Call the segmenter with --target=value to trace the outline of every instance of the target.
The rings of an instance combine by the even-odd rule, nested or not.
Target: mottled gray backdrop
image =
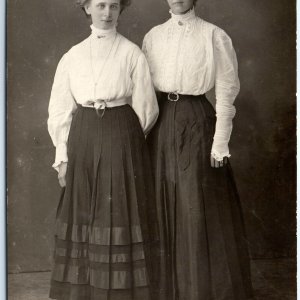
[[[231,144],[232,162],[242,202],[252,258],[290,257],[295,255],[295,154],[295,75],[296,71],[295,58],[295,1],[277,0],[198,0],[197,11],[199,16],[222,27],[232,38],[238,55],[241,84],[241,91],[236,102],[237,112]],[[8,80],[7,92],[8,134],[7,138],[8,156],[8,253],[10,272],[50,270],[51,265],[52,237],[56,206],[58,202],[59,188],[55,171],[51,167],[54,157],[54,149],[47,131],[47,109],[53,77],[58,62],[63,53],[90,34],[89,21],[80,9],[76,8],[73,0],[8,0],[7,30]],[[168,19],[168,8],[165,0],[133,0],[133,5],[120,16],[119,31],[141,46],[144,34],[153,26]]]

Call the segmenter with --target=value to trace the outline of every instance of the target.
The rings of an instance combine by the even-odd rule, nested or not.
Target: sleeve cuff
[[[211,155],[215,160],[220,161],[221,161],[225,158],[223,157],[228,157],[228,158],[232,156],[230,155],[229,151],[228,146],[224,147],[224,149],[217,150],[215,146],[213,144],[211,152]]]
[[[67,151],[67,144],[65,143],[60,143],[56,148],[56,152],[55,161],[53,165],[52,166],[57,172],[59,168],[58,168],[61,163],[64,162],[68,162]]]

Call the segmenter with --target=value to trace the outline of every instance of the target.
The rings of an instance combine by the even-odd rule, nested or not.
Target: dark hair
[[[131,0],[120,0],[121,10],[121,12],[127,7],[131,4]],[[76,4],[80,7],[85,11],[84,9],[84,5],[88,2],[92,0],[76,0]],[[198,0],[194,0],[196,1]]]

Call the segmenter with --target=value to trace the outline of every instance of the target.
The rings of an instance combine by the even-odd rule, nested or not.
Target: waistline
[[[86,102],[85,104],[80,104],[79,107],[88,108],[94,108],[98,116],[102,118],[104,115],[106,108],[111,108],[121,106],[128,104],[128,98],[119,98],[121,99],[116,99],[108,101],[107,100],[97,99],[95,101],[91,100]],[[99,110],[103,110],[101,114],[99,111]]]
[[[164,92],[160,92],[160,98],[167,100],[171,102],[175,102],[183,100],[194,99],[202,99],[200,98],[206,99],[206,98],[205,94],[195,95],[181,94],[174,92],[168,92],[170,93]]]
[[[93,108],[97,110],[101,109],[110,108],[118,106],[120,106],[128,104],[128,98],[121,98],[107,101],[109,100],[98,99],[94,101],[91,100],[86,102],[85,104],[81,104],[82,107]]]

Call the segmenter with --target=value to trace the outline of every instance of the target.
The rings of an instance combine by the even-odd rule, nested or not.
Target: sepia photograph
[[[9,300],[297,300],[296,183],[296,1],[171,0],[10,0],[6,2],[6,159],[7,203],[7,291]]]

